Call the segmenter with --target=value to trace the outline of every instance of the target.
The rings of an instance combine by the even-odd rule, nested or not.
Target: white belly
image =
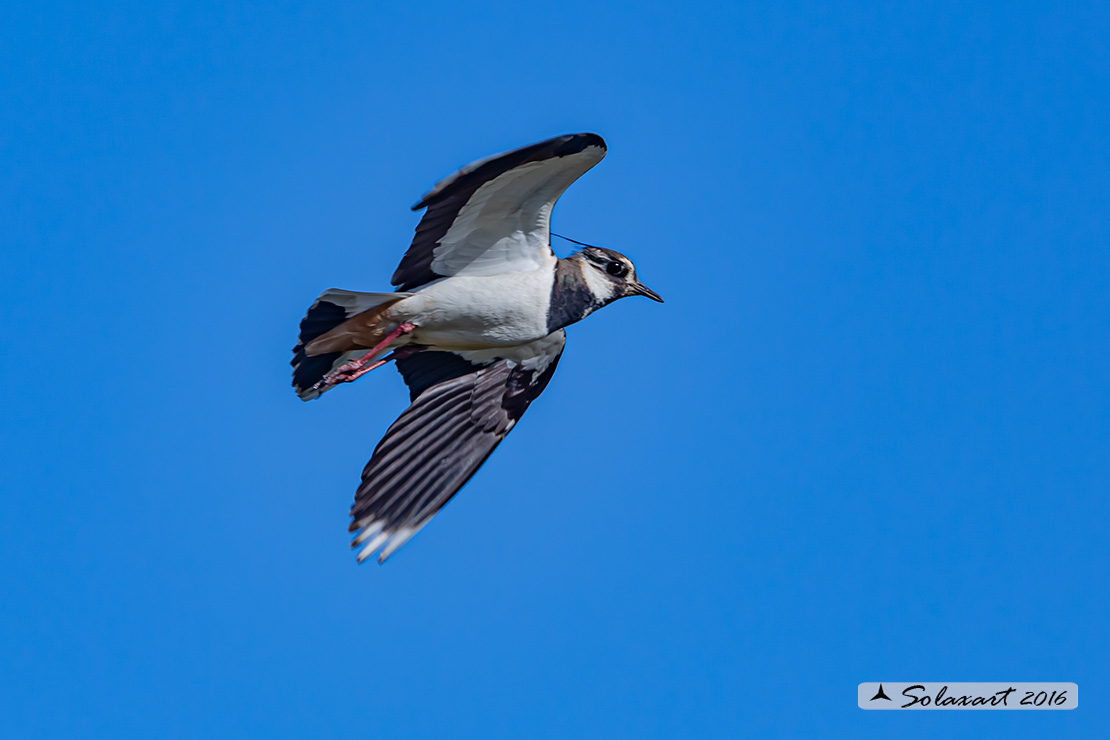
[[[486,276],[455,276],[443,279],[420,289],[412,296],[394,305],[389,311],[391,318],[410,321],[417,326],[411,337],[413,342],[436,348],[462,350],[512,346],[533,341],[548,335],[547,320],[554,274],[551,268],[546,266],[538,270]]]

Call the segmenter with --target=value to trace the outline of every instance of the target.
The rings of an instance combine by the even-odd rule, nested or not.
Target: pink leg
[[[327,388],[340,383],[351,382],[365,374],[385,364],[387,360],[384,359],[373,361],[375,357],[385,351],[393,341],[404,335],[410,334],[416,327],[410,322],[403,322],[384,339],[365,354],[337,368],[329,373],[320,381],[316,384],[315,388]]]
[[[326,377],[322,383],[329,386],[345,382],[352,382],[363,375],[385,364],[388,360],[382,359],[361,367],[353,367],[354,361],[336,369]]]

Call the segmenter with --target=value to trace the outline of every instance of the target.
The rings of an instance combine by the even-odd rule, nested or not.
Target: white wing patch
[[[485,276],[531,270],[553,264],[556,258],[550,248],[550,218],[555,202],[572,183],[604,156],[604,148],[591,146],[576,154],[521,165],[482,185],[460,210],[452,225],[433,250],[432,270],[439,275]]]
[[[333,288],[327,290],[318,297],[314,305],[323,302],[328,302],[342,307],[348,317],[352,316],[390,301],[408,297],[413,294],[404,292],[381,293],[359,292]]]

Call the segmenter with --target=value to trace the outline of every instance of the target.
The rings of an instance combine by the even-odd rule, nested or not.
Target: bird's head
[[[624,297],[636,295],[644,296],[661,303],[663,299],[657,294],[638,280],[635,268],[631,260],[619,252],[601,247],[589,246],[576,254],[582,264],[582,273],[591,291],[605,304]]]

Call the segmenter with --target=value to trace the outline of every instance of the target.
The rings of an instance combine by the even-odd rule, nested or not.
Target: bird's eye
[[[611,261],[606,266],[606,272],[612,276],[623,277],[627,274],[628,270],[626,266],[617,261]]]

